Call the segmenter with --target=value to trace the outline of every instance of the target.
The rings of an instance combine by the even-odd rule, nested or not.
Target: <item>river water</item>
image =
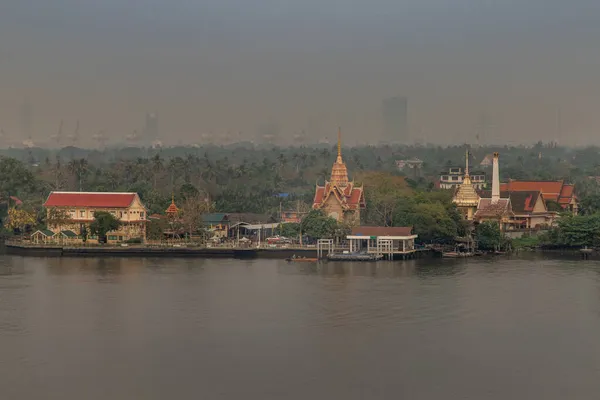
[[[0,399],[82,400],[97,399],[346,399],[597,399],[600,392],[600,262],[571,259],[514,258],[454,260],[416,260],[395,263],[299,265],[277,260],[252,260],[33,258],[2,256],[0,260]]]

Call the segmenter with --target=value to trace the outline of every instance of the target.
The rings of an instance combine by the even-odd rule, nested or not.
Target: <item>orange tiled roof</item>
[[[180,211],[179,210],[173,201],[166,210],[166,214],[176,214]]]
[[[556,201],[564,207],[572,202],[572,200],[577,198],[574,194],[574,184],[565,184],[563,180],[555,181],[524,181],[510,180],[506,183],[501,183],[500,190],[510,192],[537,191],[541,192],[545,200]]]

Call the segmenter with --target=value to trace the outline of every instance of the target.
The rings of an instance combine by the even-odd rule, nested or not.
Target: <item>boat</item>
[[[291,262],[317,262],[318,258],[297,257],[289,257],[291,258],[286,258],[286,261]]]
[[[470,257],[474,256],[474,254],[470,252],[443,252],[442,255],[443,258],[459,258]]]
[[[381,259],[384,257],[382,254],[376,255],[378,254],[362,253],[340,253],[336,254],[332,253],[327,256],[328,260],[335,261],[376,261]]]
[[[587,246],[581,249],[580,250],[581,253],[588,254],[593,252],[595,250],[588,248]]]

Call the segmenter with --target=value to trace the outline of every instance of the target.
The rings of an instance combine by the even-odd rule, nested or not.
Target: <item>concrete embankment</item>
[[[141,246],[129,247],[105,246],[76,247],[60,246],[42,246],[19,244],[5,244],[6,253],[15,255],[49,257],[57,256],[72,257],[187,257],[210,258],[287,258],[295,255],[309,257],[316,257],[316,249],[270,248],[266,249],[248,248],[228,248],[214,247],[210,248],[162,247],[145,247]]]

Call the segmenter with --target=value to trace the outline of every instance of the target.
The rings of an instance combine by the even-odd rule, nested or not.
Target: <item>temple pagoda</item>
[[[454,195],[453,200],[457,207],[465,216],[467,220],[472,221],[478,206],[480,198],[476,191],[469,174],[469,152],[467,149],[466,154],[465,173],[463,181],[458,187]]]
[[[179,210],[174,201],[174,195],[172,195],[172,201],[168,208],[167,208],[165,212],[167,216],[168,217],[172,219],[173,219],[178,216]]]
[[[355,225],[360,223],[360,210],[366,207],[363,188],[356,186],[353,181],[349,181],[347,167],[342,158],[341,143],[341,130],[338,130],[338,136],[337,157],[332,169],[330,181],[325,181],[324,187],[317,185],[313,204],[313,209],[321,209],[329,216],[335,219],[339,222]]]

